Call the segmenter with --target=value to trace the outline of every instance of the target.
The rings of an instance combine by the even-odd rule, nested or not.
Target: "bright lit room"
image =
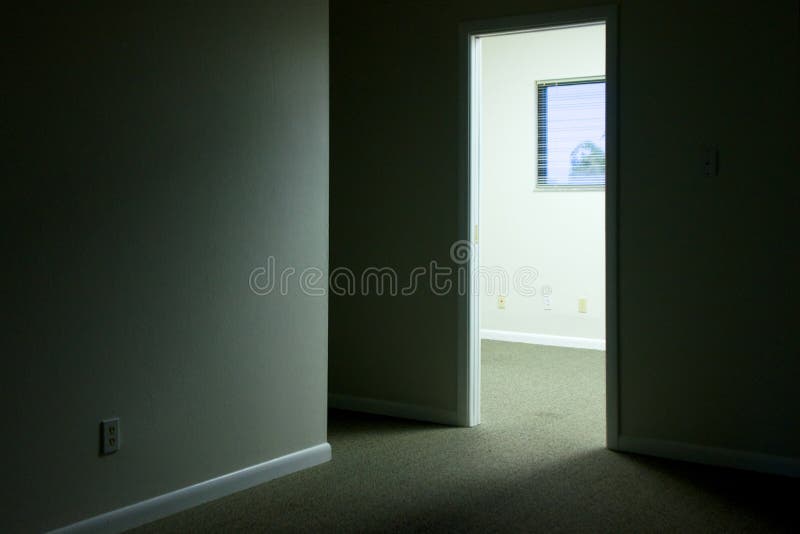
[[[527,413],[568,440],[580,439],[568,431],[578,431],[588,443],[603,444],[605,437],[605,352],[606,332],[605,191],[606,173],[605,24],[591,24],[481,36],[476,41],[474,108],[479,115],[479,225],[482,422],[501,420],[510,406]]]

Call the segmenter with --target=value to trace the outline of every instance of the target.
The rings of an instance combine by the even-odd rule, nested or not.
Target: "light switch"
[[[702,172],[704,177],[713,177],[718,176],[719,168],[719,152],[717,146],[707,145],[702,147]]]

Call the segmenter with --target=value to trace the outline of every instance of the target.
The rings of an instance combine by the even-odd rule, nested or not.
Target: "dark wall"
[[[280,265],[328,267],[328,11],[326,2],[270,2],[221,8],[185,3],[114,3],[4,9],[3,54],[3,217],[4,389],[3,478],[12,495],[4,499],[0,530],[40,531],[61,526],[326,441],[326,377],[327,299],[299,294],[258,296],[248,286],[250,272],[273,254]],[[100,419],[120,416],[123,448],[112,456],[98,457]]]
[[[620,427],[621,435],[795,457],[800,456],[800,417],[797,411],[798,340],[795,336],[798,261],[794,223],[798,193],[798,4],[793,1],[773,1],[741,11],[724,1],[619,2],[620,134],[619,221]],[[433,259],[447,261],[449,245],[458,238],[458,29],[463,21],[590,5],[580,1],[496,2],[465,1],[364,3],[338,0],[332,4],[332,112],[331,267],[394,266],[404,273]],[[330,306],[330,393],[456,410],[457,298],[421,294],[406,297],[332,296]],[[700,173],[699,150],[704,143],[720,146],[720,175],[707,179]]]

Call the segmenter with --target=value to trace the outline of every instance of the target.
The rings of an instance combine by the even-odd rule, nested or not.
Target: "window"
[[[538,114],[538,160],[537,187],[602,188],[605,184],[605,77],[546,81],[537,82]]]

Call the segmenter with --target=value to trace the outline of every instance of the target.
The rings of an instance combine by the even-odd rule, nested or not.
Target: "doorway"
[[[610,449],[616,446],[617,431],[616,208],[617,133],[616,116],[616,17],[615,8],[596,8],[472,23],[462,26],[462,191],[462,234],[470,241],[472,253],[468,265],[470,289],[462,300],[459,398],[460,419],[466,427],[480,424],[481,338],[503,339],[552,345],[605,349],[606,441]],[[582,267],[593,267],[595,272],[576,285]],[[535,243],[515,230],[514,225],[541,238]],[[573,213],[571,222],[558,221],[565,208]],[[583,262],[570,257],[564,250],[583,253]],[[525,250],[522,242],[540,250]],[[574,241],[564,247],[567,235]]]

